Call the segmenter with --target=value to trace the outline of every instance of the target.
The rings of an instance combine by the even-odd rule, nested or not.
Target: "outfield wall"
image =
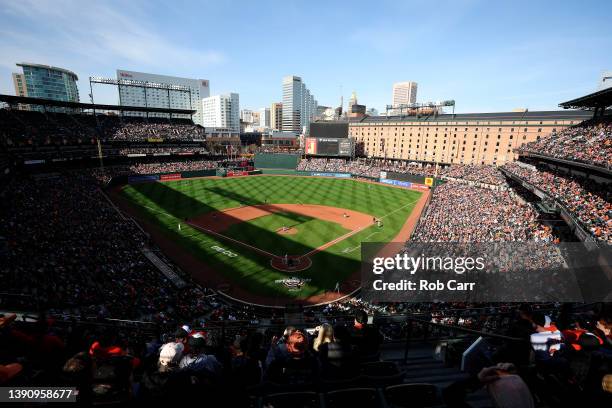
[[[188,178],[201,177],[210,177],[216,175],[216,169],[208,169],[204,170],[186,171],[181,172],[148,174],[119,176],[115,177],[109,182],[109,186],[112,186],[128,184],[134,184],[150,182],[175,180]]]
[[[255,167],[259,169],[296,169],[300,159],[300,155],[296,154],[282,154],[260,153],[256,153],[254,159]]]
[[[411,180],[418,180],[422,182],[409,181],[403,180],[398,180],[395,176],[402,173],[386,173],[385,177],[377,178],[357,176],[350,173],[301,171],[293,169],[264,168],[253,171],[231,172],[220,172],[224,169],[211,169],[170,173],[163,173],[122,176],[115,177],[109,182],[109,186],[173,180],[198,177],[205,177],[218,176],[225,177],[244,176],[260,174],[269,175],[308,176],[314,177],[349,178],[364,179],[390,185],[412,189],[427,190],[431,188],[435,188],[442,180],[417,176],[409,175]]]
[[[265,169],[260,169],[262,174],[281,175],[302,175],[303,172],[287,169],[281,169],[263,168]]]

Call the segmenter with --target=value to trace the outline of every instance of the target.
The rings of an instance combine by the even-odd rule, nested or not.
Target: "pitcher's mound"
[[[298,229],[293,227],[282,227],[275,231],[279,234],[286,235],[293,235],[297,233],[298,231]]]
[[[270,262],[271,266],[276,269],[281,271],[292,272],[297,272],[305,270],[309,268],[313,264],[309,257],[305,256],[297,256],[291,255],[286,258],[277,256],[273,257]]]

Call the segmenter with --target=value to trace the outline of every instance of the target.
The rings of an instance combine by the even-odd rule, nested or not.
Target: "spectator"
[[[211,379],[218,380],[221,374],[221,366],[214,355],[208,354],[205,353],[206,341],[203,335],[199,333],[197,333],[190,337],[188,342],[189,346],[189,353],[183,356],[180,361],[179,368],[199,375],[203,375]]]
[[[164,344],[161,349],[157,366],[153,369],[146,371],[143,376],[140,386],[140,397],[144,402],[159,403],[163,401],[170,402],[172,396],[178,394],[181,390],[181,382],[185,380],[177,374],[179,369],[179,364],[183,355],[184,348],[182,343],[173,342]]]
[[[517,163],[510,163],[503,166],[506,170],[547,193],[555,200],[570,211],[581,225],[597,239],[604,242],[612,243],[612,194],[608,185],[598,184],[596,180],[588,179],[575,175],[566,175],[548,168],[539,168]]]
[[[351,341],[355,349],[355,352],[357,356],[363,359],[368,359],[373,358],[378,359],[377,354],[383,339],[377,327],[368,324],[368,314],[363,310],[359,309],[355,311],[355,317],[351,334]]]
[[[344,325],[336,325],[333,330],[333,338],[331,342],[321,344],[318,351],[322,372],[326,378],[347,378],[355,375],[355,364],[354,357],[351,345],[351,338],[349,330]]]
[[[316,337],[313,342],[313,350],[318,353],[320,348],[323,344],[330,343],[333,339],[334,334],[333,332],[333,328],[329,323],[325,323],[322,325],[317,327],[315,331],[316,331]]]
[[[279,347],[279,352],[275,353],[268,363],[265,378],[273,383],[297,385],[313,383],[317,375],[318,370],[316,361],[308,349],[308,338],[300,331],[295,331],[289,335],[286,343],[281,344]]]

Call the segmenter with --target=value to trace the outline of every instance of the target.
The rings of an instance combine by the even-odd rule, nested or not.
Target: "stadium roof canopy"
[[[561,103],[560,102],[559,106],[566,109],[593,109],[602,108],[604,109],[609,106],[612,106],[612,87],[605,89],[565,102]]]
[[[159,113],[182,114],[192,115],[196,112],[195,110],[183,109],[158,108],[152,107],[131,106],[113,105],[97,104],[74,102],[60,101],[47,99],[27,97],[23,97],[11,95],[6,95],[0,94],[0,102],[4,102],[12,105],[17,104],[39,105],[44,106],[61,107],[84,110],[85,109],[94,109],[102,111],[121,111],[140,112]]]

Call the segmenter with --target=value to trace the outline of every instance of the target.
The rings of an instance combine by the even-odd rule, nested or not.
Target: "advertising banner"
[[[317,139],[313,138],[307,138],[305,142],[306,146],[305,150],[306,154],[310,154],[314,155],[317,154]]]
[[[158,175],[138,175],[136,176],[128,176],[128,183],[130,184],[134,184],[148,182],[152,182],[160,180]]]
[[[405,181],[394,180],[390,179],[385,179],[381,178],[380,177],[379,182],[386,184],[408,188],[412,188],[412,183]]]
[[[429,190],[429,187],[427,185],[416,183],[412,183],[412,188],[413,188],[421,190]]]
[[[160,175],[160,180],[164,181],[169,180],[174,180],[181,179],[182,177],[180,173],[172,173],[168,174],[164,174]]]
[[[246,171],[236,171],[228,170],[226,174],[226,177],[231,177],[244,176],[248,176],[250,172]]]
[[[336,173],[318,172],[314,172],[310,174],[313,176],[324,177],[346,178],[351,178],[351,174],[349,173]]]

